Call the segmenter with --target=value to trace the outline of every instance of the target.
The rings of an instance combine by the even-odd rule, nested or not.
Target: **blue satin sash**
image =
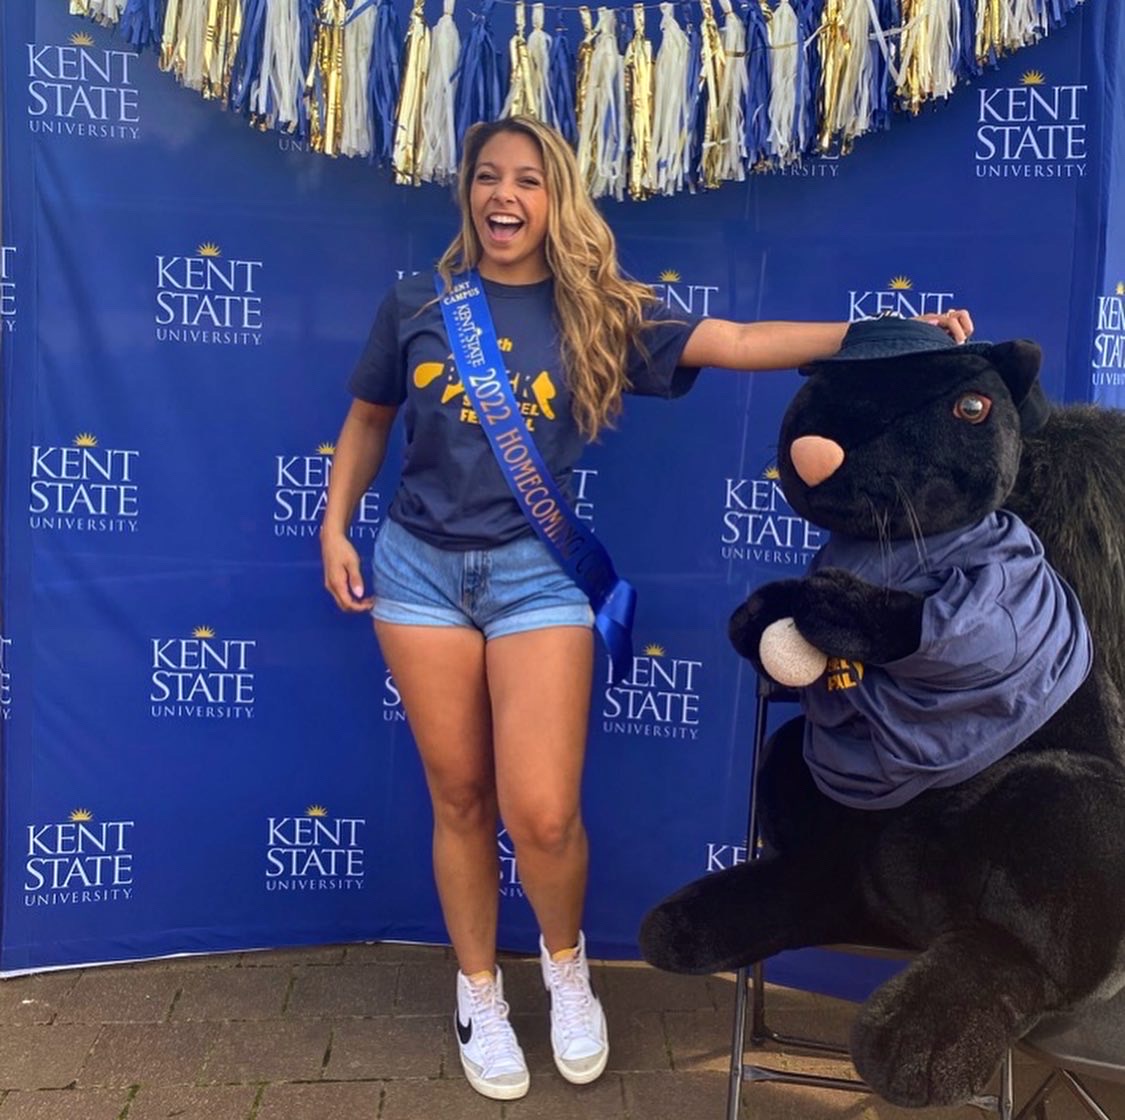
[[[588,596],[595,613],[595,625],[609,653],[614,683],[626,679],[632,668],[632,629],[637,591],[617,574],[605,548],[575,514],[549,471],[520,413],[501,353],[480,276],[474,270],[452,278],[452,288],[446,293],[443,278],[435,273],[435,283],[453,356],[464,387],[505,478],[522,512],[563,569]]]

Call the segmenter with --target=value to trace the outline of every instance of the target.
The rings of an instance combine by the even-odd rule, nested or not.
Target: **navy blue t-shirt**
[[[848,806],[869,809],[895,808],[929,788],[943,788],[965,781],[1014,749],[1052,716],[1083,682],[1092,664],[1092,641],[1076,595],[1046,561],[1040,540],[1017,516],[1001,509],[971,527],[922,539],[878,542],[832,535],[809,568],[842,567],[871,583],[926,596],[918,651],[882,666],[831,659],[824,675],[801,693],[806,719],[804,756],[822,793]]]
[[[423,273],[398,282],[381,304],[364,350],[348,384],[353,394],[366,402],[404,407],[406,448],[400,485],[388,515],[416,536],[436,546],[456,550],[493,547],[534,532],[511,493],[456,371],[430,273]],[[571,396],[560,364],[558,332],[554,312],[553,278],[535,284],[515,286],[483,280],[490,310],[517,404],[544,460],[563,490],[585,444],[571,412]],[[692,384],[699,370],[679,367],[679,359],[698,317],[673,317],[661,304],[645,312],[657,324],[642,331],[640,348],[633,347],[627,359],[627,376],[634,394],[670,397],[682,395]]]

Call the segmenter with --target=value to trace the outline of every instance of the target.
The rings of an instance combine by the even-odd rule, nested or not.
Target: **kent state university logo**
[[[29,43],[27,59],[28,126],[31,132],[41,135],[134,141],[140,136],[139,92],[134,79],[137,57],[134,51],[97,48],[93,37],[84,31],[72,34],[67,45]]]
[[[724,560],[751,561],[759,565],[778,566],[803,570],[826,540],[826,532],[796,514],[786,500],[780,486],[778,466],[770,464],[755,478],[725,477],[721,536],[721,555]]]
[[[211,626],[201,625],[194,628],[189,637],[151,637],[150,714],[155,719],[251,720],[254,714],[255,690],[254,662],[257,643],[256,639],[220,637]]]
[[[722,843],[708,842],[706,846],[705,872],[725,870],[746,862],[748,849],[744,843]]]
[[[218,244],[209,241],[200,244],[193,255],[156,255],[155,334],[157,340],[164,343],[234,346],[260,346],[263,338],[263,303],[261,285],[264,264],[262,260],[226,257]]]
[[[621,684],[612,682],[612,666],[608,665],[601,713],[603,731],[612,734],[663,739],[698,740],[701,715],[700,687],[704,663],[700,660],[669,656],[663,645],[651,643],[644,646],[642,655],[633,657],[630,673]]]
[[[274,460],[274,494],[273,530],[276,537],[316,537],[327,500],[327,492],[336,448],[333,442],[321,442],[313,455],[275,455]],[[380,492],[373,487],[362,495],[348,535],[355,539],[374,539],[382,521]]]
[[[106,903],[132,900],[134,891],[132,838],[135,822],[131,820],[97,821],[93,812],[86,808],[76,808],[65,822],[28,825],[23,885],[24,904],[29,907]]]
[[[754,167],[754,171],[767,174],[788,177],[838,178],[841,160],[839,154],[820,153],[797,160],[781,163],[762,162]]]
[[[384,671],[384,691],[382,703],[382,717],[385,722],[406,722],[406,715],[402,703],[401,695],[389,669]]]
[[[14,265],[17,250],[15,246],[0,245],[0,331],[11,334],[16,330],[17,314],[17,291],[14,276]]]
[[[11,638],[0,634],[0,720],[6,721],[10,718],[12,697],[11,684],[11,677],[9,667],[9,654],[12,642]]]
[[[1084,112],[1088,86],[1084,84],[1050,84],[1042,71],[1032,69],[1023,73],[1017,86],[978,90],[978,115],[974,155],[976,176],[982,178],[1022,178],[1031,179],[1080,178],[1086,175],[1087,139]]]
[[[658,280],[650,285],[658,299],[673,313],[684,313],[706,317],[712,314],[713,301],[720,291],[719,285],[695,283],[684,280],[679,271],[672,269],[665,269],[659,273]]]
[[[1093,341],[1092,368],[1092,384],[1097,387],[1125,385],[1125,279],[1116,283],[1111,294],[1098,297],[1096,321],[1096,331]]]
[[[889,313],[909,319],[924,314],[939,314],[954,306],[955,293],[951,291],[918,290],[910,276],[899,274],[890,279],[883,289],[854,289],[848,291],[849,302],[847,321],[854,322],[877,317]]]
[[[29,521],[31,529],[99,533],[136,532],[138,527],[140,496],[137,470],[140,454],[139,450],[104,447],[94,433],[87,431],[75,436],[69,446],[32,446]]]
[[[363,890],[365,878],[365,850],[363,835],[368,820],[356,817],[332,817],[325,805],[311,803],[301,816],[268,817],[267,824],[265,887],[267,891],[318,891]]]
[[[497,837],[499,864],[499,895],[503,898],[524,899],[525,895],[520,878],[513,844],[506,828],[500,828]]]

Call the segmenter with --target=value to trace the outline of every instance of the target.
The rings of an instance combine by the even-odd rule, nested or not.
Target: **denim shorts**
[[[373,568],[375,602],[370,614],[378,621],[412,625],[464,627],[480,630],[489,639],[526,631],[559,626],[591,627],[595,618],[586,594],[569,578],[538,537],[524,537],[494,548],[459,551],[439,549],[415,536],[388,517],[381,528],[374,545]]]

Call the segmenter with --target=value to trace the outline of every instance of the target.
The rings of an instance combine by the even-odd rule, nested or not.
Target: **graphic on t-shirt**
[[[842,658],[829,658],[826,669],[826,687],[829,692],[837,691],[857,687],[864,675],[864,666],[862,662],[852,661]]]
[[[534,430],[535,419],[541,417],[554,422],[557,415],[552,403],[558,394],[549,371],[543,370],[534,375],[509,370],[509,378],[519,410],[524,417],[527,430]],[[479,424],[479,420],[457,371],[452,354],[443,362],[422,362],[413,370],[413,382],[416,388],[424,390],[437,383],[441,383],[440,403],[445,406],[458,399],[460,410],[460,419],[462,423]],[[501,351],[511,352],[512,341],[502,337],[498,341]]]

